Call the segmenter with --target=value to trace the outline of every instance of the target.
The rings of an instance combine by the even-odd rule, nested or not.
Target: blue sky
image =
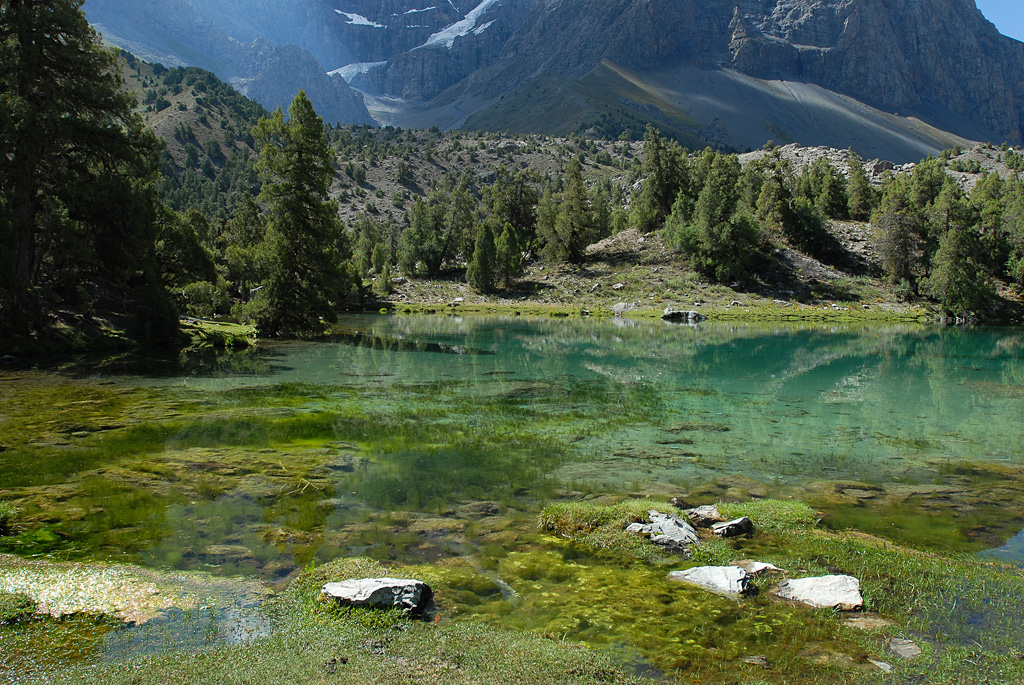
[[[1019,0],[976,0],[977,6],[988,19],[997,26],[1001,33],[1015,38],[1024,41],[1024,3]]]

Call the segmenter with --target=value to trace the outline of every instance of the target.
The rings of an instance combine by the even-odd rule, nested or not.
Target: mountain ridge
[[[1024,43],[1002,36],[970,0],[565,0],[461,0],[455,2],[340,0],[258,0],[246,14],[240,0],[210,0],[202,4],[174,0],[159,7],[151,0],[88,0],[84,10],[100,26],[137,43],[147,34],[154,46],[174,47],[159,33],[168,31],[179,37],[175,55],[219,72],[239,62],[237,50],[253,52],[257,38],[277,48],[293,43],[320,62],[321,69],[343,75],[366,104],[367,113],[355,106],[350,120],[325,111],[326,121],[368,121],[410,127],[483,125],[520,132],[567,133],[567,129],[542,124],[558,120],[568,106],[598,119],[657,123],[666,117],[694,122],[682,135],[729,149],[757,148],[765,139],[856,148],[863,154],[909,161],[967,140],[1020,142],[1024,133]],[[609,104],[604,96],[590,92],[606,66],[636,74],[634,85],[660,95],[651,102]],[[545,104],[535,81],[555,77],[572,83],[573,97]],[[503,100],[528,100],[539,127],[512,127],[517,116]],[[285,92],[285,69],[268,91]],[[236,84],[245,89],[251,70]],[[314,79],[313,71],[303,68],[302,78]],[[172,4],[188,11],[169,12]]]

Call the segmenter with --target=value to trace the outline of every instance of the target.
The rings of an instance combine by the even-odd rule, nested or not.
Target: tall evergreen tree
[[[863,159],[851,149],[849,153],[848,202],[848,211],[850,218],[856,221],[868,221],[878,202],[878,194],[871,185],[863,166]]]
[[[546,258],[556,261],[564,260],[573,263],[582,263],[585,250],[595,235],[595,223],[591,200],[582,175],[582,169],[578,160],[572,159],[567,167],[565,178],[566,188],[559,198],[557,212],[549,217],[550,208],[543,205],[546,198],[542,198],[542,205],[538,209],[538,230],[544,243],[542,250]]]
[[[488,293],[494,291],[495,277],[496,251],[494,237],[488,221],[479,222],[476,236],[474,252],[466,273],[467,279],[472,287],[480,293]]]
[[[901,285],[910,291],[916,291],[921,256],[920,251],[920,236],[924,229],[924,218],[911,199],[911,188],[908,180],[901,176],[893,176],[886,180],[879,209],[873,214],[873,221],[879,232],[877,245],[883,261],[883,268],[890,282],[894,285]]]
[[[263,180],[260,198],[268,203],[266,244],[269,272],[260,295],[263,306],[257,322],[266,334],[310,335],[323,331],[321,319],[333,322],[339,301],[350,292],[351,280],[347,263],[349,252],[335,202],[328,199],[328,190],[334,175],[332,153],[325,136],[323,122],[301,89],[291,104],[287,122],[280,108],[270,117],[262,119],[253,129],[253,135],[260,145],[260,159],[257,166]]]
[[[103,49],[80,9],[82,0],[4,0],[0,5],[0,293],[0,326],[19,334],[43,324],[43,311],[58,303],[89,307],[106,297],[107,303],[136,311],[139,335],[154,341],[165,340],[176,330],[177,320],[159,281],[154,249],[158,201],[153,187],[159,162],[160,143],[131,110],[133,98],[121,91],[116,52]]]
[[[689,257],[695,269],[720,281],[743,277],[755,267],[763,252],[761,236],[756,222],[748,213],[736,211],[739,197],[737,185],[740,175],[740,165],[737,156],[714,154],[710,169],[694,209],[692,219],[687,222],[684,208],[685,194],[681,192],[666,223],[665,229],[668,241]]]
[[[502,232],[496,241],[496,276],[502,287],[509,288],[514,280],[523,274],[525,266],[523,254],[524,250],[517,230],[510,222],[506,222]]]

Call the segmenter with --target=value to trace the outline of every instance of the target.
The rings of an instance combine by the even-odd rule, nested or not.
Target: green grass
[[[0,625],[12,623],[19,620],[31,617],[36,609],[36,603],[27,595],[20,593],[10,593],[0,591]]]
[[[271,636],[238,645],[172,653],[62,670],[49,682],[90,682],[147,684],[232,682],[237,683],[297,682],[396,683],[425,682],[448,683],[637,683],[641,682],[615,665],[610,657],[575,644],[526,633],[497,629],[483,625],[411,620],[399,612],[344,611],[316,599],[320,585],[326,581],[385,574],[389,569],[371,560],[355,558],[308,569],[268,607],[276,628]]]
[[[21,513],[21,508],[12,502],[6,501],[0,501],[0,533],[8,531],[11,526]]]
[[[737,503],[721,503],[717,505],[719,511],[728,521],[745,516],[750,518],[754,525],[756,531],[781,535],[810,530],[818,523],[818,516],[812,508],[803,502],[767,499]]]
[[[658,548],[650,544],[645,537],[626,533],[624,529],[631,523],[648,521],[649,510],[659,508],[668,512],[671,507],[651,500],[628,500],[612,506],[600,506],[585,502],[572,501],[555,503],[545,508],[540,516],[541,527],[547,532],[566,538],[593,551],[624,555],[641,558],[660,556]]]

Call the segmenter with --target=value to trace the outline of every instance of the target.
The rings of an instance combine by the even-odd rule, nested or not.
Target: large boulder
[[[704,321],[707,317],[699,312],[690,310],[675,310],[671,307],[667,307],[663,312],[662,319],[669,322],[676,322],[694,324]]]
[[[857,611],[863,609],[863,600],[858,579],[848,575],[829,575],[825,576],[786,580],[781,583],[775,588],[774,593],[781,598],[809,605],[813,607],[834,608],[843,611]]]
[[[680,571],[674,571],[669,574],[670,580],[680,581],[696,585],[716,593],[728,595],[743,595],[750,594],[752,589],[749,585],[749,576],[745,570],[735,566],[702,566]]]
[[[431,589],[424,581],[384,577],[360,579],[329,583],[322,587],[322,597],[333,599],[341,606],[386,609],[396,608],[405,610],[412,614],[421,614],[426,608],[434,595]]]

